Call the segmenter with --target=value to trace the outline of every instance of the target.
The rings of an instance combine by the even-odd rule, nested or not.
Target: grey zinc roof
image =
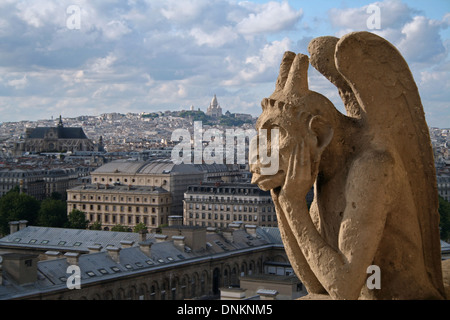
[[[130,232],[119,232],[92,230],[58,228],[44,227],[28,226],[28,227],[0,239],[0,245],[25,245],[40,248],[57,249],[66,251],[71,249],[78,251],[89,251],[88,247],[93,245],[100,244],[104,249],[108,246],[119,246],[122,240],[132,240],[136,246],[139,239],[139,234]],[[146,237],[152,237],[151,232]]]
[[[58,138],[63,139],[88,139],[83,130],[81,127],[63,127],[61,128],[56,128],[57,132],[58,134]],[[47,127],[38,127],[34,128],[29,137],[32,139],[43,139],[48,131],[55,128]]]
[[[275,244],[283,244],[281,237],[280,231],[278,227],[258,227],[256,231],[258,235],[263,237],[266,238],[268,242]]]
[[[441,247],[441,251],[444,252],[450,252],[450,244],[444,241],[440,240]]]
[[[115,261],[105,250],[97,253],[84,254],[78,255],[78,264],[81,274],[81,285],[91,282],[106,280],[153,270],[157,270],[186,263],[191,263],[200,259],[211,259],[231,254],[235,251],[245,252],[259,246],[273,245],[270,241],[270,237],[275,238],[276,228],[266,228],[262,230],[258,229],[258,234],[252,236],[245,232],[245,229],[234,230],[233,235],[234,241],[228,241],[219,233],[206,234],[207,247],[197,251],[187,250],[176,245],[169,238],[163,242],[156,242],[151,233],[145,243],[152,243],[150,257],[137,246],[121,248],[119,252],[119,261]],[[9,299],[56,290],[65,290],[70,273],[68,273],[69,262],[66,253],[66,257],[50,260],[38,261],[38,279],[35,283],[24,286],[17,285],[8,274],[4,273],[4,285],[0,287],[0,299]],[[115,243],[115,249],[119,250],[120,245],[119,240],[130,240],[129,237],[138,236],[137,234],[106,231],[76,230],[67,229],[32,227],[28,227],[10,236],[0,239],[3,243],[14,240],[14,237],[20,234],[25,238],[26,234],[32,235],[40,234],[44,236],[55,236],[54,242],[63,237],[70,243],[76,240],[80,241],[83,239],[92,243],[100,242],[104,245],[110,243]]]
[[[94,173],[116,173],[139,174],[174,174],[195,173],[200,174],[203,172],[194,165],[192,164],[180,164],[176,165],[169,159],[158,159],[160,160],[142,161],[127,161],[119,160],[108,163],[95,170]]]
[[[141,166],[142,167],[145,163],[144,161],[128,161],[116,160],[118,161],[113,161],[105,164],[95,170],[94,173],[127,173],[132,174],[137,173],[137,172]]]
[[[120,250],[119,255],[119,262],[114,261],[107,252],[103,252],[79,255],[78,265],[81,272],[81,282],[92,280],[98,280],[102,277],[111,277],[115,275],[123,275],[127,273],[142,271],[157,267],[164,267],[171,263],[178,262],[189,258],[188,254],[177,249],[171,241],[152,244],[151,257],[148,256],[137,247],[125,248]],[[38,262],[38,269],[41,274],[52,283],[56,285],[61,284],[65,285],[68,275],[66,272],[69,265],[65,258],[50,260],[46,260]]]

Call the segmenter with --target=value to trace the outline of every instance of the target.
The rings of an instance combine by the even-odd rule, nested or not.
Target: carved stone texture
[[[257,122],[257,129],[279,129],[279,171],[273,175],[261,175],[261,168],[270,164],[250,164],[254,183],[264,190],[271,190],[277,213],[279,227],[291,264],[313,298],[327,295],[333,299],[445,299],[440,252],[439,230],[438,197],[432,148],[419,93],[409,67],[397,49],[383,38],[368,32],[354,32],[340,38],[322,37],[312,40],[308,48],[310,56],[286,52],[283,58],[273,94],[262,101],[262,113]],[[347,115],[341,114],[326,97],[309,89],[307,74],[309,63],[336,86],[347,111]],[[314,186],[315,196],[310,209],[306,206],[305,195]],[[369,266],[378,266],[378,275],[368,273]],[[367,283],[378,280],[376,287]]]

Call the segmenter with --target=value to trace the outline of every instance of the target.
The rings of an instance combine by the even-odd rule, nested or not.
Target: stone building
[[[59,168],[57,167],[48,169],[44,168],[6,168],[0,170],[0,197],[16,186],[19,186],[20,192],[23,192],[40,200],[51,196],[54,191],[60,194],[65,198],[67,189],[74,187],[80,183],[80,178],[87,176],[91,168],[81,166],[76,167]]]
[[[61,116],[58,125],[55,127],[45,127],[27,128],[25,134],[24,141],[17,143],[13,154],[20,155],[26,152],[32,153],[51,152],[65,152],[69,151],[73,152],[78,151],[94,151],[95,147],[93,142],[88,138],[81,127],[64,127]]]
[[[69,214],[74,208],[84,212],[89,223],[100,222],[104,230],[109,230],[114,226],[118,224],[127,227],[131,232],[138,223],[143,223],[149,228],[155,228],[168,223],[168,216],[170,215],[172,203],[172,197],[170,192],[160,187],[149,186],[119,185],[114,185],[95,183],[97,184],[83,185],[67,190],[68,195],[67,200],[67,210]]]
[[[45,178],[48,170],[38,169],[7,168],[0,170],[0,197],[5,194],[16,186],[19,186],[21,192],[23,192],[40,200],[44,199],[46,197],[45,188]]]
[[[214,118],[220,118],[222,115],[222,109],[218,103],[216,96],[215,94],[213,98],[211,101],[209,106],[208,106],[206,114]]]
[[[203,184],[190,185],[184,195],[184,224],[194,226],[210,226],[223,228],[236,221],[241,221],[244,223],[254,224],[260,226],[277,227],[277,222],[275,209],[271,197],[270,192],[261,190],[255,185],[248,183],[201,183]]]
[[[437,176],[437,182],[438,194],[448,202],[450,202],[450,176]]]
[[[284,248],[278,237],[273,236],[274,228],[249,228],[241,225],[231,230],[226,236],[213,228],[191,228],[180,226],[173,226],[163,229],[162,234],[135,234],[129,238],[120,240],[119,244],[112,239],[119,234],[126,236],[130,233],[67,229],[51,238],[52,230],[41,232],[23,229],[0,240],[1,259],[0,266],[0,299],[52,299],[125,300],[174,300],[204,298],[219,298],[220,289],[239,285],[239,278],[249,275],[263,274],[267,262],[281,261],[287,262]],[[90,253],[81,253],[74,248],[84,247],[89,243]],[[76,285],[75,274],[79,276],[79,289],[68,289]],[[40,255],[31,251],[32,246],[41,251]],[[27,251],[20,251],[21,244],[27,247]],[[92,238],[96,238],[97,244],[92,244]],[[65,245],[56,245],[64,241]],[[95,233],[102,233],[101,238]],[[48,243],[42,244],[45,239]]]
[[[92,184],[108,185],[111,186],[115,185],[134,186],[157,187],[165,190],[171,192],[171,198],[170,213],[176,215],[181,215],[183,211],[182,202],[183,198],[183,194],[189,185],[202,181],[204,177],[204,173],[193,165],[185,164],[176,165],[169,159],[162,160],[140,161],[114,161],[106,164],[91,172],[91,178]]]

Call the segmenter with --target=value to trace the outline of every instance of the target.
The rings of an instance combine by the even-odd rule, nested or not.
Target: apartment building
[[[168,218],[171,211],[172,201],[172,197],[170,192],[160,187],[149,186],[115,185],[103,184],[98,184],[83,185],[67,190],[67,208],[69,214],[74,208],[84,212],[89,223],[100,222],[102,226],[103,230],[109,230],[114,226],[119,224],[126,227],[131,231],[138,223],[143,223],[150,229],[159,227],[161,225],[168,224]]]
[[[189,186],[184,195],[183,207],[184,213],[184,225],[224,228],[231,223],[238,221],[264,227],[277,227],[277,221],[275,209],[270,192],[261,190],[255,185],[248,183],[204,183]]]

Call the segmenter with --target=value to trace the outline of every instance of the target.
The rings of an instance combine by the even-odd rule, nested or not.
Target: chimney
[[[59,251],[53,251],[49,250],[51,251],[47,251],[43,254],[45,254],[45,260],[52,260],[60,258],[61,254]]]
[[[231,228],[235,230],[239,230],[242,224],[243,223],[235,222],[233,223],[231,223],[227,226],[230,228]]]
[[[139,246],[142,252],[144,252],[147,256],[151,257],[151,248],[152,244],[151,242],[148,242],[144,243],[140,243]]]
[[[143,242],[146,241],[147,237],[147,235],[148,231],[145,229],[143,229],[139,231],[139,242]]]
[[[223,237],[230,242],[233,242],[234,241],[233,236],[233,229],[224,229],[222,232]]]
[[[127,240],[122,240],[121,242],[120,240],[121,247],[124,248],[129,248],[133,246],[134,242],[135,241]]]
[[[245,225],[245,229],[247,233],[253,236],[256,236],[256,230],[257,226],[255,225]]]
[[[102,247],[101,245],[96,244],[94,245],[88,246],[89,251],[90,255],[92,253],[97,253],[101,251]]]
[[[27,225],[28,221],[26,220],[20,220],[19,222],[18,220],[19,226],[19,230],[21,230],[27,227]]]
[[[2,255],[2,272],[7,272],[19,285],[28,284],[36,282],[37,278],[37,269],[38,255],[31,254],[11,253],[7,253]]]
[[[120,250],[122,249],[115,247],[108,247],[106,248],[109,255],[115,262],[120,263]]]
[[[168,237],[167,235],[158,234],[154,236],[156,237],[155,238],[158,243],[161,242],[162,242],[166,241]]]
[[[12,234],[18,231],[19,223],[18,221],[11,221],[10,223],[9,221],[10,229],[10,234]]]
[[[257,291],[257,293],[260,297],[261,300],[277,300],[276,298],[279,293],[277,290],[261,289]]]
[[[185,245],[185,237],[183,236],[179,236],[174,235],[172,238],[174,245],[183,251],[184,251]]]
[[[206,229],[206,233],[209,234],[215,234],[217,230],[217,228],[215,227],[207,227]]]
[[[172,215],[168,217],[168,225],[171,226],[178,226],[182,225],[183,220],[183,216],[177,215]]]
[[[68,252],[63,255],[66,257],[68,265],[78,265],[80,253],[74,252]]]

